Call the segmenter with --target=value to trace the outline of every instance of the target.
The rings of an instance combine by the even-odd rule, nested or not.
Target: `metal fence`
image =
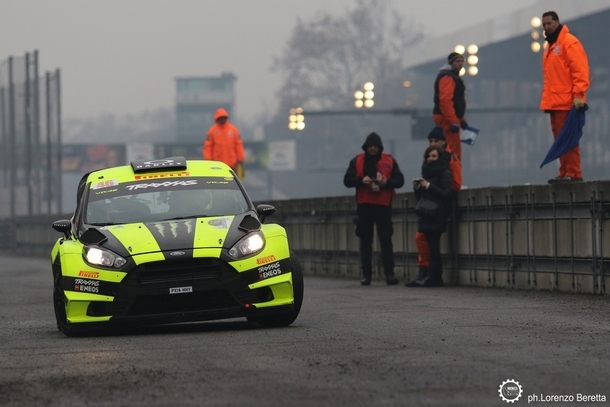
[[[60,71],[48,72],[43,76],[39,75],[38,51],[34,51],[21,57],[10,57],[0,63],[0,218],[59,212],[61,207],[61,130]]]
[[[608,193],[610,182],[601,181],[564,185],[530,185],[463,190],[459,192],[458,201],[448,232],[443,235],[441,245],[446,281],[451,284],[509,288],[550,290],[607,294],[610,281],[610,263],[607,258],[610,248],[610,240],[604,237],[610,223]],[[279,221],[287,230],[292,250],[301,258],[305,272],[312,275],[356,278],[360,277],[359,242],[354,233],[355,200],[351,196],[276,202]],[[397,276],[406,281],[417,276],[417,248],[414,241],[417,225],[414,211],[415,199],[412,192],[396,195],[394,202],[394,234],[393,238]],[[384,277],[378,245],[375,241],[374,262],[374,277],[383,281]]]

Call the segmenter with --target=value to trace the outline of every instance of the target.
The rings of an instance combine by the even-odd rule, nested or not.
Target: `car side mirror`
[[[264,224],[265,219],[270,216],[276,212],[276,208],[274,206],[266,204],[261,204],[256,207],[256,208],[258,216],[262,224],[263,222]]]
[[[71,226],[71,221],[69,220],[64,219],[62,220],[58,220],[53,222],[52,227],[57,231],[63,233],[66,238],[69,238],[70,234]]]

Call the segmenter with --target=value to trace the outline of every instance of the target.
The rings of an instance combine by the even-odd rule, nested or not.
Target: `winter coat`
[[[415,195],[418,201],[423,197],[439,203],[439,215],[432,219],[424,218],[418,216],[418,232],[424,232],[439,231],[444,232],[446,231],[450,205],[452,201],[452,174],[448,167],[448,163],[443,160],[438,160],[435,165],[441,165],[443,166],[434,177],[426,177],[425,172],[422,170],[422,177],[431,184],[426,189],[422,186],[414,189]],[[426,163],[422,166],[426,167]]]
[[[578,39],[570,33],[566,25],[562,25],[557,40],[546,49],[543,55],[543,87],[540,110],[562,110],[567,111],[571,109],[574,98],[581,98],[586,102],[586,92],[590,85],[588,60],[586,52]]]
[[[228,121],[223,124],[216,122],[209,130],[202,149],[204,160],[214,160],[223,162],[235,170],[239,162],[243,162],[245,158],[245,152],[242,140],[238,129]],[[216,111],[215,120],[222,116],[229,117],[225,109],[220,108]]]

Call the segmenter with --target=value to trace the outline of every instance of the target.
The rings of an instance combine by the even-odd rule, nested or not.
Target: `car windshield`
[[[99,225],[144,222],[150,222],[194,217],[232,215],[242,213],[248,209],[248,203],[241,190],[233,180],[202,178],[188,178],[188,179],[154,182],[136,182],[120,184],[114,183],[105,184],[98,188],[92,187],[89,191],[85,223]]]

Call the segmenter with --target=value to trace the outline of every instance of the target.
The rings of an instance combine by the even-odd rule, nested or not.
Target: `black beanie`
[[[383,151],[383,146],[381,138],[377,133],[373,132],[372,132],[367,136],[366,140],[362,146],[362,150],[366,151],[368,146],[371,145],[376,145],[380,147],[380,152]]]
[[[450,65],[456,59],[460,57],[464,57],[462,55],[456,52],[453,52],[449,54],[447,60]]]
[[[446,141],[446,137],[444,131],[442,127],[436,126],[430,132],[428,136],[428,140],[433,139],[431,138],[437,139],[442,141]]]

